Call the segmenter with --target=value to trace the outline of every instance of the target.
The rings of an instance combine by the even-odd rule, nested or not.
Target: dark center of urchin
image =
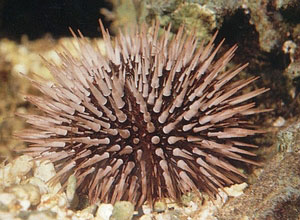
[[[124,35],[120,33],[113,44],[107,31],[101,26],[107,53],[105,58],[82,36],[77,39],[80,58],[74,58],[69,51],[59,54],[63,62],[62,66],[46,63],[58,83],[51,86],[31,80],[36,87],[43,93],[44,97],[27,96],[28,100],[40,109],[45,115],[22,115],[33,128],[21,132],[17,135],[25,141],[31,143],[30,148],[23,150],[37,159],[48,159],[54,163],[57,171],[54,180],[61,180],[65,184],[68,177],[73,173],[77,178],[78,191],[88,195],[92,202],[100,201],[114,203],[121,200],[129,200],[139,207],[147,200],[151,205],[160,198],[169,197],[175,200],[180,198],[183,193],[201,190],[212,196],[218,193],[218,189],[240,181],[240,177],[245,177],[230,161],[235,160],[258,165],[258,163],[248,158],[255,155],[248,150],[257,146],[243,142],[243,137],[263,132],[254,128],[246,116],[266,111],[255,108],[255,104],[250,99],[269,90],[262,88],[243,94],[242,89],[258,78],[254,77],[235,81],[231,80],[248,65],[247,64],[224,71],[226,65],[231,59],[236,49],[235,45],[217,60],[214,59],[222,43],[214,49],[215,35],[205,47],[202,43],[197,49],[198,43],[195,36],[186,36],[182,28],[170,41],[167,30],[162,36],[158,37],[159,24],[156,24],[149,33],[144,25],[139,32]]]

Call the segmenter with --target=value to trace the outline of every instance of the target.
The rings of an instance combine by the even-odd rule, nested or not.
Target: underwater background
[[[205,217],[201,219],[300,219],[300,163],[299,146],[300,118],[300,4],[298,0],[234,0],[225,1],[215,0],[109,0],[105,1],[93,0],[56,0],[50,1],[32,0],[28,1],[2,0],[0,4],[0,159],[2,163],[1,177],[6,172],[4,168],[20,155],[16,150],[26,147],[24,143],[14,138],[13,133],[26,127],[24,120],[16,116],[15,113],[35,113],[36,109],[23,98],[24,94],[38,95],[39,91],[33,88],[30,81],[21,76],[20,72],[31,77],[41,76],[51,81],[52,77],[40,57],[60,63],[59,59],[55,52],[63,45],[71,47],[73,41],[69,28],[78,29],[96,45],[103,48],[103,43],[98,22],[100,18],[113,37],[120,29],[124,30],[146,22],[150,26],[154,20],[159,21],[162,29],[172,24],[171,32],[176,33],[180,25],[184,24],[186,32],[190,33],[194,30],[199,40],[207,42],[218,31],[216,44],[225,38],[222,53],[237,43],[238,49],[230,65],[249,63],[248,67],[237,77],[246,78],[253,76],[261,77],[253,83],[252,88],[270,87],[270,91],[255,98],[258,108],[274,109],[272,111],[252,117],[253,122],[268,133],[252,138],[251,142],[261,147],[255,151],[260,161],[264,163],[264,167],[244,167],[245,171],[249,177],[247,181],[248,187],[241,196],[227,201],[222,208],[210,212],[210,218]],[[186,214],[183,210],[171,214],[176,219],[188,219]],[[190,219],[200,219],[200,210],[205,208],[198,208],[191,213]],[[0,218],[3,213],[12,213],[13,208],[0,206]],[[7,188],[4,178],[0,179],[0,191],[6,192]],[[24,215],[28,217],[34,209],[28,209]],[[187,199],[193,201],[194,197],[192,196]],[[167,212],[165,207],[161,213]],[[154,219],[160,219],[155,214]],[[13,219],[18,215],[11,215]],[[95,211],[91,218],[96,216]],[[199,202],[197,197],[195,203]]]

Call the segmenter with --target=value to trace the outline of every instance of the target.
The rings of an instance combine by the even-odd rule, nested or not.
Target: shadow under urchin
[[[26,99],[40,109],[41,115],[20,114],[31,125],[30,129],[19,132],[17,136],[31,145],[22,151],[38,159],[47,159],[54,162],[57,174],[51,181],[61,181],[64,187],[69,176],[73,174],[77,177],[78,192],[88,195],[91,202],[97,201],[113,203],[120,200],[127,200],[139,207],[146,201],[152,206],[155,201],[167,197],[175,200],[188,191],[203,191],[212,196],[218,193],[218,189],[238,182],[245,177],[231,162],[232,160],[258,165],[252,158],[256,155],[249,150],[258,146],[244,142],[244,137],[251,136],[264,131],[255,128],[248,116],[269,110],[256,108],[251,99],[269,90],[262,88],[243,93],[243,89],[259,77],[251,77],[247,79],[231,80],[248,65],[239,65],[229,69],[225,68],[232,58],[238,46],[234,46],[216,59],[216,55],[223,42],[214,47],[215,34],[207,44],[198,41],[194,34],[186,34],[182,26],[175,36],[170,36],[170,26],[159,36],[159,24],[154,22],[150,29],[144,24],[136,32],[121,33],[113,40],[100,22],[107,55],[102,55],[99,48],[94,47],[79,31],[80,38],[72,32],[79,45],[74,45],[79,55],[76,59],[66,48],[58,54],[62,61],[62,65],[58,66],[51,62],[44,61],[57,82],[51,84],[39,82],[31,79],[33,85],[43,93],[42,97],[26,96]]]

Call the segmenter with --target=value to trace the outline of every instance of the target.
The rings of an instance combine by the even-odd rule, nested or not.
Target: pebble
[[[114,208],[113,205],[109,204],[105,204],[103,203],[101,204],[100,204],[98,208],[96,213],[96,217],[99,217],[99,219],[104,220],[109,220]]]
[[[37,186],[30,184],[24,184],[20,185],[15,185],[10,187],[6,189],[6,191],[12,193],[20,200],[24,201],[24,200],[29,202],[29,204],[28,208],[32,205],[34,206],[38,204],[39,204],[41,197],[39,189]],[[24,202],[23,202],[24,206],[26,204],[27,207],[28,203]],[[25,210],[27,210],[26,208]]]
[[[16,201],[17,203],[17,198],[14,194],[10,193],[7,193],[4,192],[0,193],[0,202],[4,205],[8,207],[10,207],[14,205],[15,205]]]
[[[48,187],[46,183],[39,178],[37,177],[32,177],[28,179],[27,182],[28,183],[29,183],[38,187],[41,194],[45,194],[48,193]]]
[[[0,217],[5,216],[5,220],[18,219],[21,213],[25,213],[26,219],[31,220],[43,219],[44,220],[60,219],[67,220],[132,220],[134,213],[134,205],[129,202],[124,201],[118,202],[114,205],[101,203],[87,206],[84,210],[76,210],[77,205],[73,206],[72,204],[76,198],[76,180],[75,176],[70,176],[65,192],[60,192],[61,186],[59,182],[53,185],[46,182],[56,175],[54,165],[48,161],[31,161],[28,156],[17,159],[13,162],[0,167]],[[209,219],[217,208],[208,198],[194,194],[190,194],[185,200],[185,205],[181,206],[171,200],[165,199],[154,204],[153,210],[147,205],[143,206],[144,215],[139,218],[141,220],[149,220],[153,219],[158,220],[179,219],[183,218],[188,220],[197,217],[196,220]],[[227,193],[233,196],[243,192],[243,185],[234,187]],[[215,203],[218,204],[223,204],[225,200],[223,196],[219,196]],[[11,178],[4,184],[1,180],[6,177]],[[11,174],[12,167],[16,172],[17,176]],[[24,163],[24,168],[19,165],[22,160]],[[224,195],[228,196],[224,191]]]
[[[173,220],[178,219],[176,217],[174,218],[173,219],[170,213],[161,213],[155,216],[157,217],[154,219],[159,220],[172,220],[175,219]]]
[[[11,185],[12,184],[18,183],[20,182],[20,178],[16,178],[11,172],[11,170],[12,164],[10,163],[5,166],[0,168],[0,186],[2,187],[6,187]]]
[[[279,116],[273,123],[273,126],[277,127],[281,127],[285,125],[286,121],[283,117]]]
[[[92,220],[94,219],[94,215],[91,213],[86,212],[82,210],[80,210],[76,212],[74,216],[73,214],[72,220]]]
[[[59,193],[61,194],[48,194],[42,195],[40,204],[38,206],[38,210],[45,210],[50,209],[54,207],[65,208],[67,208],[68,204],[67,199],[65,195],[66,194]]]
[[[91,204],[93,205],[88,206],[82,210],[80,211],[83,212],[91,214],[95,214],[97,210],[98,206],[95,204]]]
[[[47,161],[36,161],[36,166],[34,170],[34,177],[40,178],[42,180],[46,183],[48,181],[53,177],[57,174],[56,173],[53,163],[49,162],[51,161],[45,160]],[[61,188],[61,184],[58,182],[56,183],[52,183],[48,185],[49,194],[50,193],[56,194]]]
[[[36,212],[30,213],[29,218],[28,216],[28,220],[55,220],[56,218],[56,213],[51,212],[47,211],[42,211],[40,212]]]
[[[14,217],[16,216],[12,213],[9,213],[1,211],[0,212],[0,220],[17,220],[15,219],[20,220]]]
[[[12,166],[10,170],[13,175],[19,177],[25,177],[27,173],[31,170],[34,164],[34,162],[32,160],[33,158],[27,155],[22,155],[12,162]]]
[[[116,202],[114,206],[110,220],[131,220],[133,216],[134,212],[134,208],[133,204],[127,201],[118,201],[120,202]]]
[[[151,214],[152,210],[148,205],[142,205],[142,209],[144,214]]]
[[[152,217],[151,216],[147,214],[147,215],[140,216],[142,217],[138,219],[140,220],[152,220]]]
[[[39,178],[45,182],[46,182],[56,175],[55,169],[53,164],[48,160],[44,160],[46,161],[36,161],[36,168],[34,170],[34,176]]]
[[[71,175],[68,179],[66,191],[66,195],[71,208],[76,208],[79,202],[78,197],[76,193],[76,185],[77,181],[75,175]]]
[[[237,184],[233,185],[230,187],[225,187],[224,189],[226,193],[230,196],[235,197],[237,197],[243,194],[243,190],[249,185],[247,183],[243,183],[241,184]]]
[[[161,201],[157,201],[156,203],[155,201],[154,207],[154,211],[157,212],[162,212],[166,210],[167,206],[166,206],[165,202]]]

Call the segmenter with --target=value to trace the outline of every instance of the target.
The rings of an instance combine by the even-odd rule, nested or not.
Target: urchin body
[[[215,56],[222,43],[214,49],[214,36],[206,46],[198,43],[195,35],[185,35],[182,27],[170,41],[168,29],[158,38],[159,24],[152,26],[152,31],[148,32],[145,25],[133,34],[120,34],[113,42],[101,24],[106,50],[106,57],[100,54],[99,49],[95,48],[83,37],[77,39],[80,58],[74,58],[67,50],[59,54],[64,64],[59,67],[47,61],[47,66],[58,83],[48,85],[33,81],[34,85],[44,93],[43,97],[26,96],[28,100],[40,109],[43,115],[22,115],[34,128],[20,133],[20,138],[32,144],[25,152],[39,159],[48,159],[56,164],[57,174],[54,179],[64,182],[73,173],[77,178],[79,191],[87,194],[92,202],[99,200],[113,203],[120,200],[128,200],[139,206],[148,201],[151,205],[155,200],[165,197],[177,199],[185,192],[201,190],[213,195],[222,187],[238,182],[243,175],[237,168],[230,164],[231,159],[256,164],[253,160],[246,159],[243,155],[255,156],[248,149],[256,146],[242,142],[241,138],[258,133],[245,116],[261,112],[250,99],[266,91],[264,88],[243,94],[242,89],[255,80],[255,77],[236,81],[231,81],[246,65],[241,66],[225,71],[225,66],[233,57],[236,45],[215,61]]]

